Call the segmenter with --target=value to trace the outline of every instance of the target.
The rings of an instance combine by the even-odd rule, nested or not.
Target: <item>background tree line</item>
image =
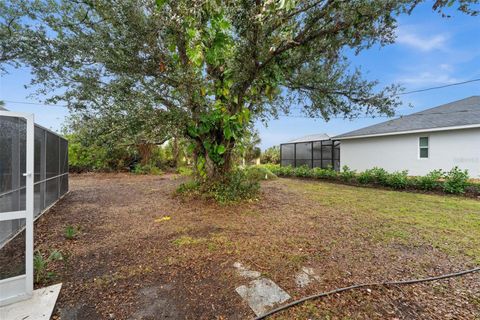
[[[6,72],[5,66],[28,66],[33,74],[31,85],[38,88],[37,94],[51,103],[65,101],[73,114],[69,128],[73,145],[77,145],[80,159],[89,159],[88,153],[105,147],[103,158],[112,167],[129,166],[132,155],[142,155],[141,161],[147,161],[156,147],[169,140],[186,143],[185,154],[191,156],[197,178],[203,184],[229,183],[239,155],[246,156],[254,122],[291,112],[291,106],[298,106],[305,115],[329,120],[332,116],[354,118],[360,115],[392,115],[400,102],[398,94],[402,89],[394,84],[381,88],[376,81],[365,80],[360,69],[350,67],[347,52],[359,53],[376,45],[386,45],[394,42],[398,18],[414,10],[423,0],[247,0],[233,1],[211,0],[122,0],[36,1],[9,0],[0,2],[0,72]],[[433,10],[447,16],[456,10],[475,16],[477,0],[437,0],[430,2]]]

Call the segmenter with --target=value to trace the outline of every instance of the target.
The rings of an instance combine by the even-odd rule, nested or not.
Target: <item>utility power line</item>
[[[445,85],[427,88],[416,90],[409,91],[398,94],[399,95],[403,95],[422,92],[433,90],[440,89],[453,86],[461,85],[474,82],[480,81],[480,78],[476,78],[478,79],[473,79],[461,82],[453,83]]]
[[[6,103],[21,104],[33,105],[44,106],[49,106],[66,107],[64,108],[68,107],[68,105],[56,104],[49,104],[39,103],[23,101],[18,101],[6,100],[2,100]]]
[[[380,118],[393,118],[398,117],[398,118],[411,116],[413,114],[396,114],[392,116],[381,115],[363,116],[354,117],[354,119],[361,119]],[[420,116],[436,114],[451,114],[469,112],[471,111],[468,111],[461,110],[459,111],[444,112],[428,113],[422,114],[421,111],[417,113],[415,113],[414,112],[415,116]],[[322,119],[320,118],[315,118],[307,116],[291,115],[279,115],[279,117],[290,118],[294,118],[315,119]],[[330,117],[330,119],[348,119],[348,117],[346,118],[342,116],[332,116],[334,117]]]
[[[397,96],[417,93],[446,88],[449,87],[467,84],[480,81],[480,78],[476,78],[474,79],[468,80],[449,84],[445,85],[432,87],[421,89],[408,91],[400,93]],[[20,104],[34,105],[43,106],[52,106],[68,108],[68,105],[58,104],[48,104],[32,102],[22,101],[2,100],[7,103]],[[282,115],[279,117],[300,118],[312,118],[307,116],[298,116]],[[391,118],[388,116],[365,116],[363,117],[355,117],[358,118]],[[333,119],[344,119],[344,117],[330,117]],[[405,116],[403,115],[394,115],[397,116]]]

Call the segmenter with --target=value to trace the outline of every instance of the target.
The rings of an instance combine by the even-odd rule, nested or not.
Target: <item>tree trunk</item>
[[[229,175],[233,168],[233,146],[227,146],[226,150],[221,156],[222,161],[219,163],[214,162],[209,156],[207,152],[204,148],[198,148],[194,155],[194,162],[197,166],[200,160],[201,159],[205,159],[204,174],[202,175],[197,167],[197,174],[203,177],[203,179],[208,184],[224,181]]]
[[[137,145],[137,150],[139,151],[141,160],[141,165],[145,166],[145,165],[149,164],[155,145],[146,142],[142,142]]]
[[[194,158],[198,175],[207,183],[222,182],[229,178],[231,172],[234,168],[235,156],[234,150],[237,142],[241,140],[245,135],[249,119],[245,114],[237,113],[232,113],[230,117],[226,117],[222,114],[215,114],[210,118],[199,118],[192,131],[195,132],[189,136],[194,139],[196,146],[194,150]]]
[[[224,180],[228,176],[231,171],[233,167],[233,163],[232,150],[228,150],[222,155],[223,163],[219,164],[214,162],[206,155],[207,162],[206,165],[206,177],[209,182],[220,182]]]
[[[180,153],[178,141],[178,139],[177,137],[173,137],[172,145],[172,149],[174,164],[176,168],[178,168],[180,164],[180,158],[179,160]]]

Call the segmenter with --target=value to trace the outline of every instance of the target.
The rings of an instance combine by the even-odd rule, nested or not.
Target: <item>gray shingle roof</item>
[[[295,139],[288,142],[288,143],[307,142],[312,141],[327,140],[331,139],[329,135],[325,133],[320,133],[322,134],[315,134],[304,136],[300,138]]]
[[[423,130],[470,125],[480,125],[480,96],[474,96],[464,99],[452,102],[405,116],[360,129],[336,136],[333,138],[344,138],[362,136],[388,134],[419,130]]]

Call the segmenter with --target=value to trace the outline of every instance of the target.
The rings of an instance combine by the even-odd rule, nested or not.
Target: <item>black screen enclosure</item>
[[[332,140],[320,140],[316,141],[296,142],[281,144],[280,147],[280,152],[281,166],[290,166],[294,167],[307,166],[310,168],[318,168],[340,170],[340,141]]]

